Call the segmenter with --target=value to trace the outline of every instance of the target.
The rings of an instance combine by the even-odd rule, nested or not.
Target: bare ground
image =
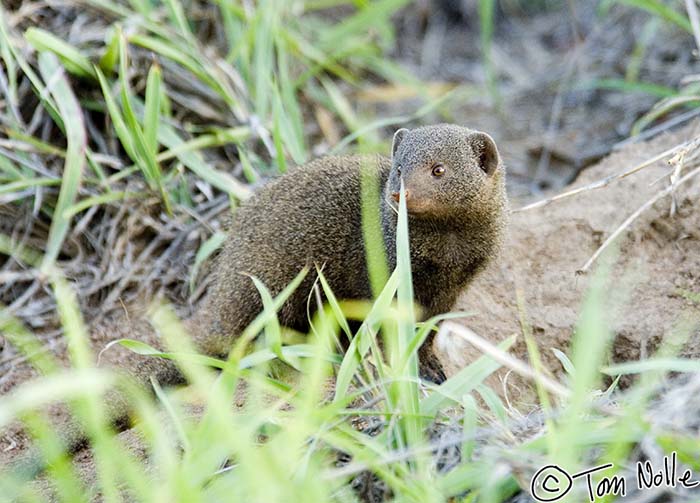
[[[500,260],[484,273],[460,299],[457,309],[476,313],[463,323],[487,340],[498,343],[512,334],[521,334],[517,302],[520,294],[526,314],[547,367],[557,374],[563,369],[551,349],[567,352],[591,275],[576,275],[607,237],[632,214],[668,184],[669,164],[661,161],[604,188],[590,191],[535,209],[512,214],[509,241]],[[700,357],[700,215],[700,176],[695,176],[675,193],[677,212],[670,216],[671,198],[665,196],[639,217],[619,239],[619,256],[609,278],[609,324],[614,336],[612,355],[614,361],[635,360],[651,354],[661,341],[674,335],[689,336],[683,354]],[[697,137],[700,125],[696,123],[674,133],[667,133],[651,141],[627,146],[582,173],[571,187],[582,187],[612,175],[624,172],[678,144]],[[459,339],[450,338],[437,345],[451,373],[480,355]],[[530,386],[510,376],[502,386],[505,371],[490,383],[518,403],[530,400]],[[524,340],[520,336],[513,353],[523,359],[527,359]]]

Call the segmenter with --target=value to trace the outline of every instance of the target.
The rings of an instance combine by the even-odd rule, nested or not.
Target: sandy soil
[[[567,351],[591,276],[576,274],[607,237],[634,212],[668,184],[669,165],[665,162],[658,162],[637,173],[601,189],[585,192],[540,208],[512,214],[509,239],[501,259],[482,275],[460,299],[457,309],[476,313],[463,323],[489,341],[498,342],[515,333],[521,333],[517,308],[517,292],[521,291],[526,312],[547,368],[560,373],[561,367],[551,348]],[[609,279],[609,323],[614,337],[612,357],[615,361],[632,360],[648,355],[688,317],[686,332],[689,338],[683,352],[688,355],[700,356],[700,304],[689,299],[700,292],[700,177],[695,177],[679,189],[675,197],[678,209],[674,217],[670,215],[671,197],[665,197],[644,213],[619,239],[619,256]],[[570,187],[580,187],[627,170],[700,133],[700,124],[696,123],[672,134],[665,134],[649,142],[626,146],[583,173]],[[451,373],[479,356],[475,350],[452,336],[437,347]],[[505,390],[509,397],[523,401],[530,398],[530,386],[522,387],[520,380],[509,377]],[[523,337],[519,338],[513,353],[522,358],[527,358]],[[501,380],[506,375],[502,372],[490,382],[504,392]]]

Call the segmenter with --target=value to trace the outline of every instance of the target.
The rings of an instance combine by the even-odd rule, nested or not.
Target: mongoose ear
[[[394,157],[399,146],[405,136],[409,131],[407,128],[401,128],[395,132],[393,137],[392,150],[392,158]]]
[[[490,135],[482,132],[473,132],[468,138],[473,150],[474,154],[477,158],[477,162],[486,174],[490,175],[494,173],[500,164],[500,157],[495,142]]]

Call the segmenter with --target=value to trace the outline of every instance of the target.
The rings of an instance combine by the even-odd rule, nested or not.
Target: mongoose
[[[379,202],[385,246],[391,270],[395,265],[395,241],[400,180],[404,181],[409,219],[410,247],[415,299],[423,308],[424,318],[451,310],[459,293],[497,252],[502,240],[507,216],[505,173],[494,141],[488,134],[453,125],[442,124],[409,130],[400,128],[394,135],[391,157],[326,157],[314,161],[273,181],[239,209],[218,263],[214,286],[205,309],[209,318],[209,329],[202,350],[226,355],[234,335],[240,333],[262,309],[261,299],[252,281],[240,273],[244,272],[260,278],[274,294],[281,291],[304,266],[321,266],[334,294],[341,299],[367,299],[371,297],[362,232],[360,174],[363,163],[375,164],[383,190]],[[307,329],[307,299],[315,276],[311,273],[279,313],[280,323],[303,331]],[[428,339],[420,351],[421,374],[438,383],[445,379],[440,366],[432,351],[432,339]]]
[[[250,275],[259,278],[275,296],[306,266],[323,266],[323,271],[337,299],[371,299],[362,230],[360,181],[362,165],[374,168],[383,188],[379,204],[384,242],[390,269],[396,265],[395,243],[400,182],[404,183],[409,225],[410,250],[415,299],[423,308],[423,318],[451,310],[459,293],[497,253],[503,238],[507,217],[505,173],[496,145],[490,135],[454,125],[445,124],[396,131],[390,156],[354,156],[322,158],[295,169],[268,184],[238,208],[223,249],[218,258],[213,285],[202,307],[187,323],[199,352],[225,357],[236,338],[264,307]],[[181,379],[172,361],[138,356],[121,347],[113,347],[102,353],[101,364],[120,368],[147,386],[152,376],[162,384],[173,384]],[[307,300],[315,275],[311,272],[279,312],[279,323],[302,331],[308,328]],[[432,350],[432,337],[418,351],[422,377],[440,383],[445,376]],[[128,328],[130,337],[158,346],[158,338],[145,322],[137,321]],[[96,347],[125,334],[107,330],[91,334]],[[108,396],[110,412],[118,419],[126,409],[119,396]],[[82,436],[76,427],[67,427],[67,443],[74,444]]]

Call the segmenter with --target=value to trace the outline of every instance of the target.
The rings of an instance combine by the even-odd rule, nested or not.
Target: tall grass
[[[140,173],[149,190],[159,195],[164,209],[170,214],[173,204],[188,206],[195,195],[192,188],[183,199],[180,170],[182,165],[208,186],[232,195],[233,201],[248,198],[250,189],[227,171],[210,166],[203,151],[235,145],[248,180],[287,169],[287,159],[299,164],[310,158],[302,105],[307,96],[331,111],[351,134],[365,124],[350,112],[337,82],[356,87],[359,75],[370,72],[393,81],[406,75],[396,68],[381,64],[381,51],[394,35],[389,17],[408,0],[383,0],[369,4],[334,24],[312,14],[322,5],[266,0],[253,8],[234,2],[218,2],[217,7],[227,38],[223,57],[202,50],[180,0],[169,0],[158,6],[149,2],[132,2],[128,6],[107,0],[88,0],[85,4],[113,21],[104,29],[107,35],[102,46],[88,50],[65,41],[41,27],[31,27],[24,33],[10,33],[4,6],[0,12],[0,55],[7,70],[8,96],[13,104],[2,113],[4,134],[22,147],[14,159],[0,155],[0,175],[5,193],[61,183],[60,198],[45,197],[42,209],[52,216],[52,235],[46,264],[58,255],[72,218],[96,205],[113,204],[139,195],[121,189],[124,178]],[[195,89],[205,89],[206,99],[217,100],[221,106],[219,116],[235,126],[218,123],[190,127],[172,117],[173,88],[185,81]],[[19,111],[17,74],[29,79],[43,106],[61,131],[52,141],[25,133]],[[108,141],[114,136],[132,164],[115,172],[95,150],[82,119],[81,107],[108,115],[114,131],[106,131]],[[63,181],[37,175],[23,151],[52,152],[66,160]],[[141,73],[147,77],[144,89],[134,90],[134,80]],[[30,48],[38,52],[39,73],[27,55]],[[361,133],[368,139],[380,123]],[[76,100],[74,88],[80,82],[81,98]],[[323,7],[342,6],[343,2],[325,2]],[[142,57],[144,49],[151,54],[151,65]],[[54,147],[65,140],[68,148]],[[300,6],[308,15],[297,16]]]
[[[60,276],[53,277],[75,370],[63,371],[48,368],[44,379],[24,385],[0,403],[0,427],[19,414],[30,424],[44,424],[32,430],[49,461],[62,460],[55,435],[34,410],[50,401],[71,400],[80,414],[93,445],[100,492],[107,501],[118,501],[120,492],[144,501],[206,501],[225,497],[251,501],[265,500],[282,501],[326,501],[352,499],[346,484],[350,475],[369,468],[385,481],[392,492],[415,501],[441,501],[449,495],[439,489],[442,476],[431,461],[423,433],[439,409],[424,414],[414,351],[409,349],[424,331],[417,330],[413,310],[405,201],[401,199],[397,244],[398,268],[379,296],[363,329],[373,339],[384,336],[386,352],[383,356],[375,346],[372,356],[383,370],[383,378],[364,374],[365,388],[350,387],[329,401],[323,385],[332,376],[332,361],[356,370],[357,347],[348,351],[341,362],[333,353],[339,327],[348,326],[344,308],[330,294],[331,303],[317,312],[307,344],[281,347],[276,311],[299,283],[303,275],[273,300],[259,284],[266,309],[242,336],[227,361],[204,360],[223,370],[218,378],[190,356],[193,352],[176,318],[167,308],[154,306],[152,321],[176,351],[143,357],[175,358],[205,407],[199,423],[187,419],[180,396],[156,390],[163,412],[157,412],[153,404],[141,398],[131,405],[136,409],[137,427],[150,458],[149,471],[118,444],[102,418],[101,400],[106,386],[118,384],[121,379],[110,373],[91,374],[92,385],[76,390],[91,364],[86,331],[70,288]],[[47,474],[70,498],[87,495],[64,460]],[[375,438],[352,430],[346,419],[358,414],[384,417],[387,425]],[[266,363],[271,357],[294,363],[299,370],[293,386],[270,377]],[[2,477],[3,494],[13,499],[27,497],[32,490],[14,473]],[[12,343],[24,337],[21,348],[37,347],[32,336],[6,320]],[[242,349],[261,329],[267,334],[261,348],[244,358]],[[350,405],[370,392],[376,405],[357,410]],[[459,388],[476,385],[470,372],[449,383]],[[350,453],[354,462],[343,468],[336,468],[338,452]],[[246,404],[235,412],[230,406],[239,392],[247,394]],[[146,356],[149,349],[131,340],[121,342]],[[228,468],[220,469],[228,458],[232,463]],[[52,393],[37,392],[48,386]],[[37,359],[29,350],[26,356]]]

